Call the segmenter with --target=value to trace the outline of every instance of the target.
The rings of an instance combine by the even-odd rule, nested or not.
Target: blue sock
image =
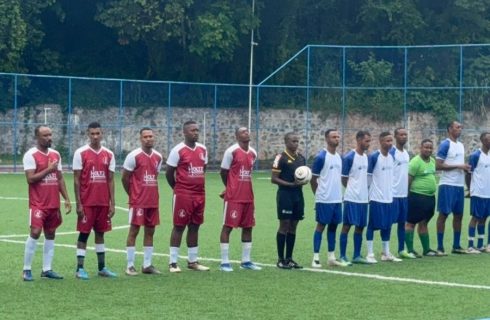
[[[315,230],[313,239],[314,253],[319,253],[321,245],[322,237],[322,232],[320,232]]]
[[[355,258],[360,256],[361,254],[362,238],[362,234],[360,233],[354,233],[353,237],[354,241],[354,252],[353,257]]]
[[[374,230],[370,228],[368,228],[366,232],[366,240],[371,241],[374,239]]]
[[[346,250],[348,239],[348,234],[346,233],[341,233],[340,236],[339,240],[340,244],[340,256],[341,258],[345,258],[346,256]]]
[[[404,251],[405,233],[405,223],[398,223],[397,228],[398,247],[398,252],[400,252]]]
[[[459,231],[454,231],[453,234],[454,235],[453,238],[453,248],[461,248],[460,242],[461,232]]]
[[[474,247],[475,228],[476,227],[469,226],[468,229],[468,247],[470,248]]]
[[[328,251],[331,252],[335,251],[336,242],[335,235],[336,237],[336,232],[334,231],[329,231],[327,232],[328,246]]]
[[[444,232],[437,232],[437,237],[438,247],[437,249],[441,251],[444,251],[444,245],[443,241],[444,237]]]
[[[489,245],[490,243],[490,222],[488,225],[487,241],[487,245]]]
[[[477,225],[478,237],[478,248],[482,248],[484,245],[484,240],[485,226],[480,224]]]
[[[390,239],[390,237],[391,229],[381,229],[380,232],[382,241],[389,241]]]

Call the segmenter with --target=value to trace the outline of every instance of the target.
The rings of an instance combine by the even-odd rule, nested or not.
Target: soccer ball
[[[300,182],[302,184],[306,184],[310,181],[312,177],[312,173],[310,168],[307,166],[301,166],[296,169],[294,174],[296,181]]]

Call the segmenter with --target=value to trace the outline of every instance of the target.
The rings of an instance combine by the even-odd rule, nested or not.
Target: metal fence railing
[[[465,126],[463,139],[469,151],[479,145],[478,138],[480,131],[490,129],[487,112],[490,101],[490,44],[469,45],[410,46],[343,46],[309,45],[305,47],[253,88],[251,129],[254,146],[259,154],[258,169],[268,169],[275,154],[283,149],[283,135],[294,130],[302,136],[301,149],[310,159],[323,145],[323,133],[326,128],[338,128],[342,134],[341,152],[354,146],[356,130],[361,129],[371,130],[374,140],[372,148],[376,148],[376,137],[380,132],[402,126],[410,130],[409,150],[416,153],[418,142],[423,138],[441,139],[445,132],[445,123],[451,120],[460,120]],[[224,150],[234,142],[234,131],[237,126],[246,126],[248,122],[248,85],[208,83],[192,83],[0,73],[0,171],[22,171],[22,154],[33,145],[33,132],[36,125],[46,123],[54,130],[54,145],[62,154],[64,164],[69,167],[74,150],[86,142],[85,129],[89,122],[96,120],[103,125],[106,146],[113,150],[120,166],[127,153],[138,146],[138,131],[143,126],[151,126],[157,133],[157,149],[167,156],[171,147],[182,140],[181,126],[186,120],[195,119],[201,126],[201,139],[208,147],[211,168],[218,168]]]

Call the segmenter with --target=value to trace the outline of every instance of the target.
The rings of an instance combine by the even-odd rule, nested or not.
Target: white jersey
[[[342,203],[342,187],[341,183],[342,163],[342,159],[338,153],[332,154],[324,149],[318,153],[314,160],[312,168],[312,174],[318,177],[318,187],[315,193],[315,202],[320,203]]]
[[[449,139],[445,139],[440,145],[437,153],[436,158],[437,159],[443,160],[445,164],[452,165],[457,165],[464,164],[464,146],[460,141],[455,142]],[[455,169],[453,170],[443,171],[439,181],[439,185],[444,185],[459,186],[464,187],[464,171],[461,169]]]
[[[395,147],[392,147],[389,152],[392,156],[394,160],[393,175],[393,197],[403,198],[408,196],[408,167],[410,158],[408,153],[405,149],[401,151]]]
[[[490,154],[486,154],[480,149],[479,149],[470,155],[469,163],[471,167],[471,174],[470,195],[482,198],[490,198]]]
[[[343,156],[342,163],[342,177],[348,177],[348,181],[344,196],[344,201],[359,203],[368,203],[368,188],[367,179],[368,159],[365,154],[360,155],[354,150],[352,150]]]
[[[372,176],[372,181],[369,187],[369,200],[384,203],[393,203],[393,168],[394,162],[393,157],[388,153],[385,157],[379,150],[369,154],[368,165],[368,174]]]

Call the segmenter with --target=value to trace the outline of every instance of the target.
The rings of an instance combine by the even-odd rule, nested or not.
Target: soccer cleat
[[[376,260],[374,255],[372,254],[368,255],[367,254],[365,261],[366,259],[367,263],[371,264],[375,264],[379,262]]]
[[[422,258],[423,256],[416,251],[411,251],[410,254],[412,254],[416,257],[414,258]]]
[[[87,272],[82,268],[80,268],[76,273],[76,278],[83,280],[89,280],[89,277]]]
[[[226,272],[232,272],[233,270],[233,269],[230,263],[224,263],[220,265],[220,270]]]
[[[242,269],[250,270],[259,271],[263,269],[259,266],[250,261],[246,262],[242,262],[240,266],[241,270]]]
[[[23,270],[23,281],[32,281],[35,279],[33,279],[31,270]]]
[[[471,254],[480,254],[481,252],[481,251],[472,247],[469,247],[466,251],[466,253]]]
[[[398,257],[402,259],[416,259],[417,257],[412,253],[410,253],[405,250],[398,252]]]
[[[188,269],[190,269],[196,271],[209,271],[210,269],[210,268],[200,264],[200,263],[196,261],[197,262],[188,262]]]
[[[437,250],[436,252],[436,256],[442,257],[443,256],[447,256],[447,253],[443,250]]]
[[[341,263],[347,266],[352,266],[352,262],[351,262],[345,257],[340,257],[339,260]]]
[[[381,261],[392,262],[400,262],[403,260],[396,257],[390,253],[386,254],[383,253],[381,256]]]
[[[276,265],[277,267],[281,269],[285,269],[289,270],[292,269],[292,266],[286,261],[282,259],[279,259]]]
[[[58,280],[63,279],[63,276],[62,276],[58,274],[52,270],[47,270],[49,271],[45,271],[41,272],[41,278],[48,279],[54,279]]]
[[[303,266],[300,265],[292,259],[290,259],[287,261],[288,265],[292,268],[290,269],[303,269]]]
[[[453,248],[451,252],[453,254],[464,254],[468,253],[466,249],[460,247],[458,248]]]
[[[490,253],[490,247],[482,247],[478,248],[479,251],[483,253]]]
[[[138,273],[134,266],[131,266],[126,269],[125,274],[129,276],[134,276],[138,275]]]
[[[431,249],[430,249],[426,252],[424,252],[424,256],[430,257],[434,257],[438,256],[438,255],[437,251],[435,251]]]
[[[113,278],[117,277],[117,274],[108,269],[109,268],[104,267],[103,269],[98,272],[98,275],[102,277]]]
[[[350,265],[348,263],[341,260],[334,259],[330,259],[327,261],[327,265],[329,266],[336,267],[346,267]]]
[[[314,268],[321,268],[322,266],[319,260],[313,260],[311,266]]]
[[[361,256],[357,256],[359,257],[355,257],[352,261],[353,264],[372,264],[366,260],[368,259],[363,258],[362,256]]]
[[[170,263],[169,266],[169,272],[174,273],[180,273],[181,271],[180,267],[176,264],[178,263]]]
[[[145,274],[149,274],[158,275],[162,273],[152,265],[151,265],[147,267],[142,267],[142,273]]]

